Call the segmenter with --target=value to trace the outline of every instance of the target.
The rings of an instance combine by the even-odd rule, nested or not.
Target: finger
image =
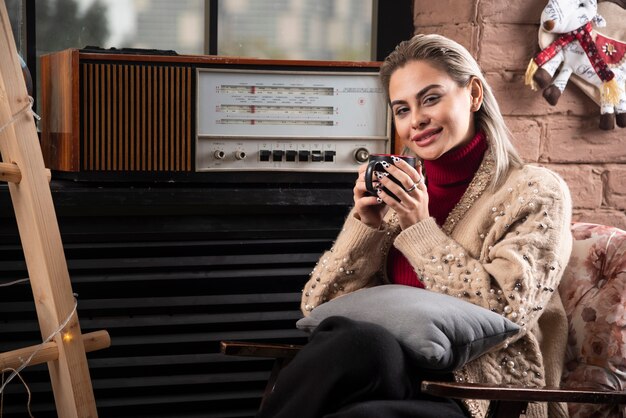
[[[387,203],[385,199],[391,198],[381,189],[378,189],[377,191],[377,195],[375,198],[378,204],[380,204]]]
[[[355,197],[355,200],[364,196],[371,196],[374,194],[368,190],[365,181],[361,180],[356,182],[353,189],[353,193]],[[379,181],[373,181],[372,184],[374,188],[374,193],[378,188],[383,187]]]
[[[417,179],[411,175],[411,180],[415,180],[413,184],[412,184],[407,188],[405,184],[405,188],[407,193],[411,193],[417,190],[427,190],[424,183],[423,168],[421,161],[418,161],[417,165],[415,168],[417,175]]]
[[[412,193],[417,189],[418,185],[417,183],[412,183],[414,184],[407,189],[406,188],[406,193]]]
[[[365,196],[355,201],[355,209],[358,211],[371,206],[378,206],[384,203],[383,198],[382,200],[379,196],[375,196],[369,195],[370,196]]]
[[[353,191],[355,193],[365,194],[370,192],[367,188],[365,181],[357,181],[354,186]],[[374,188],[374,192],[377,188],[381,187],[379,181],[374,181],[373,180],[372,185]]]
[[[360,171],[359,175],[354,183],[355,185],[359,184],[365,187],[366,182],[365,181],[365,173],[361,172]],[[372,180],[372,184],[374,184],[378,183],[378,181],[377,177],[373,177]],[[377,173],[376,171],[373,173]]]
[[[367,169],[368,163],[364,163],[364,164],[359,165],[358,170],[359,175],[363,175]]]
[[[407,190],[413,186],[419,179],[419,175],[415,169],[409,165],[405,163],[408,169],[412,170],[412,172],[408,173],[395,166],[391,165],[387,168],[388,173],[401,183],[402,187]]]
[[[357,174],[357,181],[361,180],[362,181],[364,180],[365,176],[365,170],[361,168],[363,168],[363,166],[359,166],[359,168]]]
[[[397,184],[392,180],[387,178],[382,180],[381,181],[381,185],[385,187],[390,193],[392,193],[400,199],[401,203],[409,199],[409,197],[406,192],[404,186]],[[390,196],[392,199],[394,198]]]
[[[374,188],[375,189],[379,181],[382,176],[388,176],[389,174],[383,171],[372,170],[371,174],[372,178],[368,179],[365,178],[366,172],[368,165],[364,164],[359,166],[358,172],[358,176],[356,182],[363,182],[363,184],[367,184],[370,180]],[[371,191],[374,192],[374,190]]]
[[[419,178],[417,182],[416,181],[417,187],[417,188],[423,191],[426,191],[427,189],[425,182],[425,180],[422,163],[420,162],[417,167],[417,170],[419,174]]]
[[[419,173],[417,169],[417,167],[414,167],[401,158],[396,157],[392,157],[392,158],[394,162],[394,166],[398,168],[404,172],[408,174],[411,179],[416,180],[419,175]],[[420,164],[420,162],[418,159],[418,164]]]
[[[415,171],[415,167],[406,162],[404,159],[397,157],[392,157],[393,162],[394,164],[393,165],[408,173]]]
[[[403,208],[400,202],[393,197],[387,193],[382,189],[377,190],[377,201],[385,204],[389,207],[395,210],[395,211],[402,210]]]
[[[387,167],[386,170],[392,175],[399,180],[404,184],[411,184],[419,178],[419,174],[416,169],[404,161],[399,159],[396,163]]]

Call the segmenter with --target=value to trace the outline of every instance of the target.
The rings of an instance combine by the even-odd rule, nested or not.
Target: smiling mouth
[[[421,135],[417,135],[412,138],[413,143],[414,142],[423,142],[429,139],[433,136],[438,134],[444,129],[440,128],[435,130],[434,130]]]

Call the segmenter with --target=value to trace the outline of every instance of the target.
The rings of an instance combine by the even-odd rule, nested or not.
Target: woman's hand
[[[383,201],[380,197],[374,196],[367,191],[365,181],[365,174],[368,164],[366,163],[359,167],[357,179],[353,190],[355,206],[355,216],[362,222],[372,228],[376,229],[380,228],[384,217],[388,210],[388,206],[382,203]],[[380,183],[373,183],[376,185]]]
[[[394,159],[394,164],[386,168],[387,172],[402,184],[401,186],[396,183],[387,176],[380,179],[380,183],[392,193],[400,199],[400,203],[381,189],[377,190],[379,196],[387,206],[393,209],[397,214],[400,225],[403,230],[429,217],[428,202],[429,202],[427,190],[423,180],[422,166],[419,162],[417,170],[401,159]]]

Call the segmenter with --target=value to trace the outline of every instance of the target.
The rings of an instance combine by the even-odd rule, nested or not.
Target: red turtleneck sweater
[[[452,150],[433,161],[424,161],[424,169],[427,179],[427,188],[429,199],[429,212],[439,225],[443,225],[448,215],[460,200],[481,163],[485,152],[488,146],[484,133],[479,131],[468,144],[456,150]],[[402,253],[392,246],[389,254],[387,267],[389,276],[393,283],[424,288],[423,284],[406,258]]]

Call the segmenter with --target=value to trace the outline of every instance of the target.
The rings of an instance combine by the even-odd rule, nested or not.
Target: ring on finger
[[[413,183],[413,184],[410,188],[405,191],[408,193],[409,193],[415,190],[423,181],[423,177],[421,176],[417,182]]]

